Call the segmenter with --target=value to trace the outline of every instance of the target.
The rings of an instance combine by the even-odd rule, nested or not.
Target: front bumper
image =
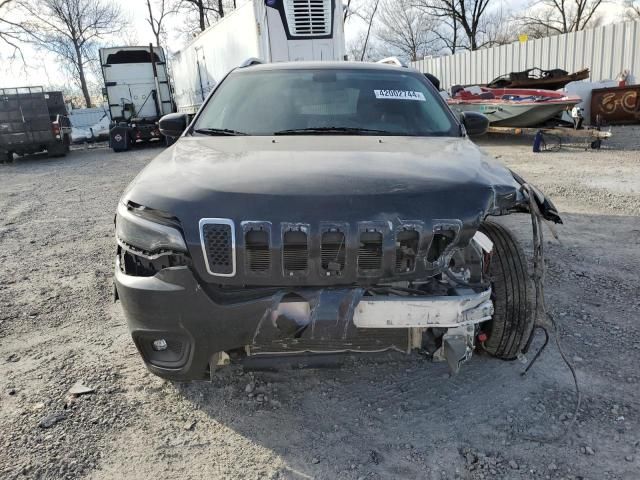
[[[176,381],[207,379],[209,375],[209,363],[216,353],[241,349],[250,356],[352,352],[376,352],[391,350],[407,352],[422,346],[422,332],[435,327],[468,331],[473,343],[473,325],[490,319],[493,312],[489,289],[479,293],[468,290],[451,296],[400,297],[378,296],[363,296],[365,290],[355,287],[349,288],[287,289],[272,291],[260,298],[230,299],[204,288],[188,267],[167,268],[150,277],[129,276],[121,271],[117,261],[115,272],[115,285],[134,341],[148,368],[157,375]],[[165,348],[159,351],[153,349],[153,341],[164,339]]]

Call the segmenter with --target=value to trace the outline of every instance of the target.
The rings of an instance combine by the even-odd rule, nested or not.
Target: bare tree
[[[343,23],[346,22],[351,15],[352,13],[351,8],[352,0],[348,0],[346,4],[344,6],[343,19]]]
[[[369,62],[372,61],[376,61],[390,55],[385,48],[385,45],[381,44],[376,38],[370,38],[366,41],[366,31],[362,30],[352,36],[347,40],[346,47],[347,56],[352,60]]]
[[[625,8],[625,18],[629,20],[640,20],[640,0],[625,0],[624,6]]]
[[[175,12],[169,5],[169,0],[157,0],[153,2],[150,0],[146,0],[148,12],[147,22],[149,23],[155,38],[156,46],[160,47],[162,43],[166,40],[166,29],[164,23],[164,19]]]
[[[87,107],[91,107],[92,103],[87,82],[87,73],[90,68],[90,63],[97,60],[97,51],[98,42],[121,31],[125,25],[121,13],[117,6],[106,0],[21,0],[20,4],[27,20],[23,25],[32,40],[39,48],[50,51],[62,60],[62,67],[71,73],[82,91]]]
[[[380,4],[380,0],[351,0],[347,3],[343,18],[345,22],[358,24],[365,28],[361,30],[358,29],[356,35],[351,35],[347,42],[347,53],[351,59],[363,61],[366,59],[371,59],[370,51],[371,39],[374,28],[374,24]]]
[[[187,21],[187,29],[194,33],[205,30],[209,26],[217,20],[224,17],[225,13],[230,9],[236,9],[236,1],[214,0],[178,0],[177,5],[177,9],[181,10],[191,15],[195,15],[195,24],[191,26],[188,18]]]
[[[452,18],[442,17],[439,18],[440,24],[434,31],[434,35],[439,38],[441,45],[448,53],[455,54],[458,48],[462,47],[461,38],[464,34],[461,30],[459,23],[454,15]]]
[[[588,27],[597,25],[600,19],[596,12],[605,0],[540,0],[531,4],[527,12],[520,17],[520,22],[527,33],[532,36],[537,38],[583,30]]]
[[[506,12],[501,8],[495,9],[484,15],[478,29],[482,43],[482,47],[489,47],[503,45],[511,43],[517,40],[518,25],[511,12]]]
[[[413,61],[423,58],[426,54],[431,52],[438,39],[434,33],[435,27],[434,18],[426,15],[424,11],[413,6],[410,0],[383,0],[379,18],[381,26],[377,34],[379,38],[409,60]]]
[[[494,0],[416,0],[416,4],[431,15],[445,20],[446,18],[456,33],[458,25],[463,32],[467,41],[467,47],[471,50],[475,50],[484,46],[483,42],[481,38],[482,32],[482,24],[489,6]]]
[[[373,23],[380,4],[380,0],[375,0],[372,9],[371,7],[367,13],[361,14],[361,18],[367,23],[367,28],[362,45],[362,51],[360,57],[360,61],[364,61],[369,45],[369,41],[371,34]]]
[[[208,0],[181,0],[178,5],[180,9],[189,11],[195,11],[197,18],[198,23],[199,31],[205,30],[209,24],[208,11]]]
[[[10,47],[12,50],[11,58],[14,58],[19,55],[24,63],[24,59],[20,45],[24,31],[20,24],[12,19],[13,12],[16,6],[15,2],[12,0],[0,0],[0,44],[4,44]]]

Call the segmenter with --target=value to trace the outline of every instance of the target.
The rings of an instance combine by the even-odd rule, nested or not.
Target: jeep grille
[[[436,268],[457,241],[461,222],[457,220],[442,220],[435,224],[432,229],[425,230],[422,221],[407,222],[393,230],[387,222],[373,221],[364,221],[352,223],[322,222],[316,225],[304,223],[275,223],[265,220],[240,221],[239,245],[236,244],[234,223],[228,219],[201,219],[200,224],[201,241],[207,270],[211,275],[230,277],[236,275],[236,263],[240,262],[242,276],[246,274],[248,283],[266,276],[274,281],[307,277],[311,280],[335,276],[344,279],[362,278],[370,282],[379,277],[387,278],[415,273],[419,265],[421,271],[430,271]]]

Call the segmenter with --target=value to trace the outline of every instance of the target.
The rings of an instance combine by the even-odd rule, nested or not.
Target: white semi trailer
[[[171,62],[171,73],[173,78],[177,111],[191,115],[195,114],[211,90],[229,71],[251,58],[266,62],[313,60],[344,60],[345,46],[343,24],[343,6],[341,0],[248,0],[201,33],[181,50],[175,53]]]
[[[110,115],[112,120],[110,128],[110,144],[114,151],[123,151],[140,142],[163,139],[158,128],[158,119],[166,114],[174,112],[175,108],[170,87],[165,56],[163,48],[150,46],[128,46],[103,48],[99,51]]]

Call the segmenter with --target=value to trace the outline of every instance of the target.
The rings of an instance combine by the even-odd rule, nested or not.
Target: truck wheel
[[[526,345],[532,332],[534,324],[534,317],[532,305],[532,282],[528,273],[527,262],[521,247],[511,232],[503,226],[493,222],[484,222],[478,230],[489,237],[494,246],[489,268],[489,274],[492,290],[492,300],[494,304],[494,314],[492,320],[482,324],[482,329],[488,337],[484,344],[485,351],[498,358],[506,360],[513,360]]]
[[[64,141],[60,141],[53,144],[50,144],[47,148],[47,153],[49,157],[61,157],[66,155],[66,147],[64,143]]]

